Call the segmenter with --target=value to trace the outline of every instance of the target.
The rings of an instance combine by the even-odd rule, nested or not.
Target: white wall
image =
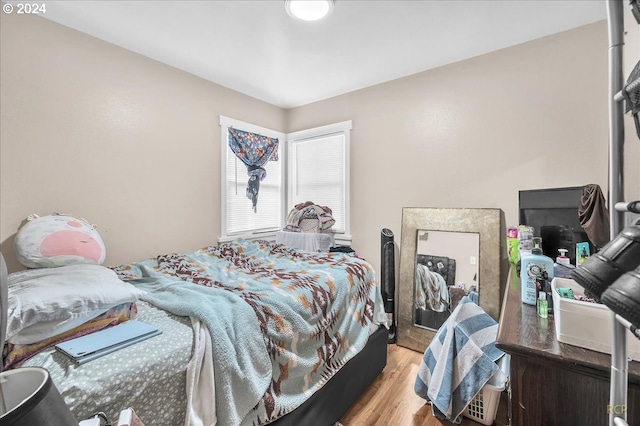
[[[503,208],[509,225],[517,222],[517,199],[519,189],[570,186],[594,183],[607,187],[607,34],[605,21],[450,65],[286,111],[41,18],[1,14],[0,67],[0,243],[12,271],[20,268],[11,254],[13,238],[23,219],[30,214],[73,213],[97,224],[107,246],[107,265],[115,265],[169,252],[180,252],[214,244],[220,233],[220,136],[218,114],[287,132],[353,119],[351,150],[352,233],[355,250],[379,268],[381,228],[391,228],[399,244],[402,206]],[[626,190],[640,198],[639,173],[635,167]],[[626,148],[631,158],[640,158],[636,141]]]
[[[354,120],[351,141],[352,203],[352,232],[358,253],[378,264],[381,229],[386,227],[394,232],[397,245],[400,241],[402,207],[502,208],[508,226],[518,223],[518,190],[599,184],[606,195],[608,188],[608,39],[606,22],[603,21],[561,33],[291,110],[288,119],[290,131],[348,119]],[[640,180],[636,159],[627,178],[627,197],[640,197]],[[639,158],[637,138],[631,141],[635,154],[628,148],[628,158]]]
[[[0,87],[0,242],[10,271],[20,268],[12,253],[13,238],[23,219],[33,213],[44,215],[54,212],[72,213],[96,224],[107,248],[106,265],[116,265],[165,253],[193,250],[215,243],[220,234],[220,114],[274,129],[285,128],[285,110],[270,105],[39,17],[1,14]]]

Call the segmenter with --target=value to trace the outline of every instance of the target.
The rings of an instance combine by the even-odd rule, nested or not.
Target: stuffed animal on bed
[[[61,342],[89,334],[137,317],[137,300],[145,293],[131,284],[121,280],[113,270],[102,265],[106,254],[105,246],[95,227],[83,219],[65,214],[54,213],[46,216],[31,215],[17,232],[14,243],[14,250],[18,261],[28,269],[8,274],[8,304],[3,359],[4,369],[19,367],[27,360]]]
[[[14,243],[14,250],[18,261],[27,268],[40,268],[57,267],[75,264],[95,264],[100,265],[104,262],[106,254],[105,246],[95,226],[90,224],[85,220],[69,215],[55,213],[45,216],[32,215],[27,218],[27,222],[17,232]]]

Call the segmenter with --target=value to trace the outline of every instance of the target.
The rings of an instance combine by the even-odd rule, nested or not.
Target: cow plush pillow
[[[46,216],[33,215],[27,218],[27,223],[21,227],[15,237],[14,248],[17,259],[21,264],[28,268],[36,268],[57,267],[75,264],[95,264],[100,265],[104,262],[106,254],[105,246],[102,239],[94,226],[83,219],[68,215],[54,213]]]

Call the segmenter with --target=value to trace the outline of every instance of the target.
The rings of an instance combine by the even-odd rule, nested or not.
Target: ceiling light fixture
[[[334,0],[285,0],[285,8],[288,14],[294,18],[306,21],[317,21],[327,16],[334,8]]]

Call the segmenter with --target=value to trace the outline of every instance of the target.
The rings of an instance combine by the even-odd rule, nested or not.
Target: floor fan
[[[394,235],[391,229],[383,228],[381,232],[381,266],[382,274],[381,289],[386,313],[390,321],[388,344],[395,343],[396,339],[395,301],[395,256]]]

